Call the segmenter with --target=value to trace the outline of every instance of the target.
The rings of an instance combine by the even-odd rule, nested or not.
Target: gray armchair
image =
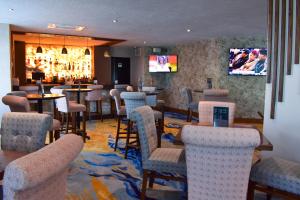
[[[35,151],[43,147],[44,147],[47,132],[52,125],[52,117],[46,114],[28,113],[16,113],[12,112],[10,113],[6,113],[2,116],[1,129],[1,149],[2,149],[0,157],[0,171],[3,171],[8,164],[12,161],[27,154]]]

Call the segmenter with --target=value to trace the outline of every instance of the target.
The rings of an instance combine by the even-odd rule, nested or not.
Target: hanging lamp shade
[[[67,50],[65,46],[65,35],[64,37],[64,46],[63,46],[61,54],[68,54]]]
[[[64,46],[62,49],[61,55],[62,54],[68,54],[66,47]]]
[[[36,52],[37,53],[43,53],[42,50],[41,46],[38,46]]]
[[[90,50],[87,48],[86,47],[85,54],[86,55],[90,55]]]
[[[42,49],[40,45],[40,34],[39,36],[39,46],[37,48],[36,53],[42,53]]]

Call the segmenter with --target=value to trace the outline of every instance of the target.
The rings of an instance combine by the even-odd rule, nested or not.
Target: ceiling
[[[161,0],[70,0],[7,0],[9,1],[0,0],[0,23],[8,23],[13,25],[11,30],[27,32],[36,32],[60,34],[85,36],[106,38],[123,39],[127,41],[117,45],[138,46],[173,45],[197,41],[204,38],[235,36],[262,36],[266,35],[267,25],[267,0]],[[68,25],[81,25],[87,27],[81,32],[77,32],[73,30],[62,30],[46,29],[49,23]],[[119,21],[116,23],[111,22],[115,19]],[[191,32],[187,32],[186,29],[191,29]],[[13,12],[8,10],[13,8]]]

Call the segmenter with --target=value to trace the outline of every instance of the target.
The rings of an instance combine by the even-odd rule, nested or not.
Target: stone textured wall
[[[144,55],[145,64],[144,77],[145,85],[153,85],[164,88],[162,96],[166,101],[167,106],[176,108],[185,109],[185,101],[183,97],[181,97],[180,90],[183,87],[188,87],[194,90],[197,89],[199,90],[207,88],[206,78],[212,78],[213,86],[215,88],[220,88],[229,89],[230,98],[234,100],[237,104],[236,117],[241,118],[259,118],[257,112],[259,111],[263,113],[264,107],[265,81],[266,77],[262,76],[257,77],[251,76],[228,76],[227,73],[229,50],[231,48],[242,48],[251,47],[258,48],[267,47],[266,38],[263,37],[259,38],[222,38],[203,40],[191,44],[177,45],[172,47],[168,47],[168,53],[173,53],[178,55],[178,73],[169,74],[156,73],[158,74],[148,72],[148,55],[151,54],[151,48],[147,48]],[[194,96],[195,102],[199,97],[200,93],[195,93]]]

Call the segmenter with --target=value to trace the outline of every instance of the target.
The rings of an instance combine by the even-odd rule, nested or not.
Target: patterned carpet
[[[68,179],[68,189],[66,199],[71,200],[79,200],[84,199],[88,200],[105,199],[139,199],[141,180],[141,165],[139,152],[132,150],[129,153],[129,158],[126,160],[123,155],[124,151],[124,140],[119,142],[119,148],[116,152],[113,150],[117,121],[114,119],[105,119],[104,122],[94,120],[88,122],[88,133],[91,137],[91,140],[87,141],[79,157],[73,162]],[[186,199],[183,191],[186,190],[185,185],[172,181],[155,180],[154,189],[147,191],[147,195],[152,199]],[[176,134],[179,128],[169,128],[165,127],[165,134],[162,140],[162,146],[172,146],[176,148],[181,148],[183,147],[173,145],[170,141]],[[165,122],[166,126],[171,125],[184,124],[184,116],[168,113]]]
[[[113,150],[117,121],[114,119],[106,119],[102,122],[97,120],[89,121],[87,125],[88,129],[88,135],[92,138],[86,142],[83,150],[77,159],[73,163],[68,178],[67,194],[65,199],[70,200],[115,200],[119,199],[126,200],[132,200],[139,199],[141,182],[141,165],[139,153],[133,150],[129,152],[128,160],[124,159],[124,141],[120,141],[119,148],[116,152]],[[156,180],[153,189],[147,189],[147,195],[151,200],[160,199],[171,199],[173,200],[186,199],[186,190],[186,186],[177,182],[169,181]],[[182,148],[182,146],[176,146],[171,143],[178,131],[178,125],[185,125],[185,116],[173,113],[167,113],[165,120],[165,133],[162,140],[162,146],[167,147]],[[257,194],[255,199],[260,200],[265,199],[265,195]],[[126,128],[123,124],[122,129]]]

